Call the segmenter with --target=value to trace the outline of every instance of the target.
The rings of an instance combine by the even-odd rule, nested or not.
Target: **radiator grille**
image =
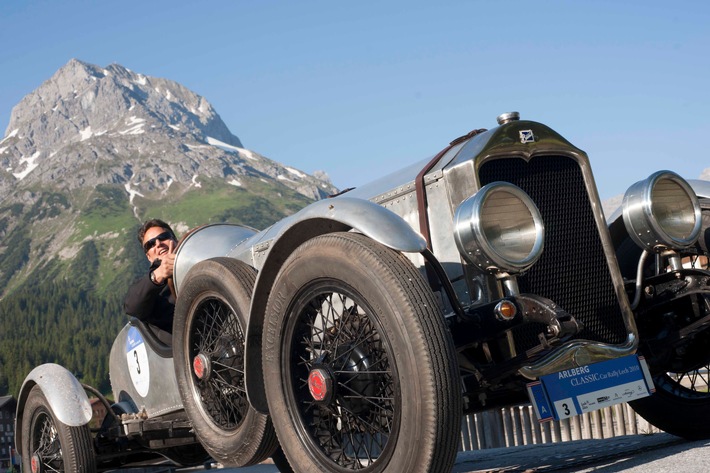
[[[538,207],[545,225],[545,247],[541,258],[528,272],[518,279],[521,292],[537,294],[549,298],[584,324],[584,329],[576,338],[615,344],[625,342],[627,334],[596,225],[580,167],[571,158],[556,156],[539,156],[528,162],[519,158],[498,159],[485,163],[478,174],[482,185],[497,181],[505,181],[515,184],[529,194]],[[515,338],[519,349],[526,350],[538,344],[537,336],[538,330],[531,328],[516,331]]]

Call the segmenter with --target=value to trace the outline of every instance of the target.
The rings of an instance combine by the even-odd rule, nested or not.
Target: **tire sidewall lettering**
[[[281,330],[281,322],[284,318],[286,305],[288,300],[288,295],[282,290],[272,293],[273,301],[269,300],[269,309],[266,320],[264,338],[264,347],[263,356],[264,360],[270,362],[275,361],[278,353],[278,348]]]

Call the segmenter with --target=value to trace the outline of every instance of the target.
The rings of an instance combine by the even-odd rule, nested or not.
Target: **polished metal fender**
[[[426,242],[421,234],[415,231],[402,217],[387,209],[366,199],[343,196],[336,198],[328,199],[315,202],[293,216],[294,220],[292,225],[308,220],[317,219],[324,219],[344,224],[385,246],[403,252],[420,252],[426,249]]]
[[[247,332],[245,356],[245,376],[248,397],[253,407],[264,414],[268,412],[263,381],[261,353],[265,307],[275,278],[288,256],[300,245],[310,239],[323,234],[345,231],[356,231],[365,235],[383,245],[398,251],[410,253],[420,253],[426,249],[426,240],[401,217],[393,212],[370,201],[363,199],[342,196],[316,202],[264,232],[263,237],[251,239],[251,254],[247,255],[244,248],[237,248],[231,256],[253,265],[259,270],[253,296]]]
[[[20,390],[17,407],[16,432],[16,444],[19,451],[22,445],[22,421],[24,413],[24,408],[30,391],[35,385],[39,385],[52,411],[59,422],[72,427],[76,427],[88,424],[92,417],[92,409],[85,390],[72,373],[60,365],[52,363],[46,363],[38,366],[31,371],[25,379]]]
[[[238,245],[258,233],[254,229],[240,225],[230,224],[209,224],[193,230],[183,237],[177,249],[174,270],[174,287],[178,293],[187,274],[193,265],[200,261],[221,256],[225,256]]]

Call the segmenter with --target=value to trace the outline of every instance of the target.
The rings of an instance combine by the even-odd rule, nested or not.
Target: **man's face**
[[[171,253],[173,250],[175,242],[171,233],[169,230],[161,227],[150,227],[143,236],[143,245],[146,256],[151,262],[165,254]]]

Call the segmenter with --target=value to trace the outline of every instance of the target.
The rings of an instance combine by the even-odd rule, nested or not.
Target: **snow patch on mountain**
[[[136,174],[132,174],[129,179],[129,181],[125,183],[124,187],[126,191],[129,195],[129,202],[133,209],[133,213],[136,218],[139,218],[139,214],[137,206],[133,202],[136,195],[140,197],[145,197],[142,193],[132,187],[132,181]]]
[[[302,179],[306,177],[307,176],[303,173],[293,168],[286,166],[285,169],[289,172],[293,174]]]
[[[297,182],[293,180],[282,174],[279,174],[277,177],[278,180],[282,181],[286,181],[294,183]]]
[[[38,151],[29,157],[22,157],[19,162],[20,166],[26,165],[25,169],[18,173],[12,173],[19,181],[23,179],[40,164],[36,162],[41,153]]]
[[[143,130],[146,120],[144,119],[133,116],[131,116],[126,123],[127,129],[120,131],[119,130],[119,134],[124,135],[128,134],[129,135],[143,134],[146,130]]]
[[[229,152],[236,152],[240,156],[248,159],[255,160],[259,160],[252,151],[239,147],[228,144],[207,135],[206,141],[211,145],[219,148]]]
[[[174,182],[173,178],[171,177],[169,177],[167,182],[165,188],[162,190],[161,195],[165,195],[168,191],[171,186]]]
[[[4,139],[0,140],[0,144],[1,144],[7,140],[16,136],[18,135],[19,129],[15,129],[11,131]]]
[[[239,153],[243,149],[238,147],[230,145],[208,135],[206,138],[207,143],[222,149],[226,151],[230,151]]]

